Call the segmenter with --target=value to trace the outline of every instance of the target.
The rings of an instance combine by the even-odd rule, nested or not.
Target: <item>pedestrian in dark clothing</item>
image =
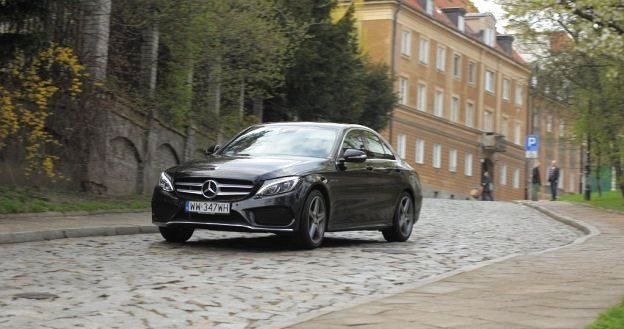
[[[548,169],[548,180],[550,184],[551,194],[551,201],[555,201],[557,197],[557,192],[560,169],[556,166],[556,160],[551,161],[551,165]]]
[[[540,163],[536,162],[532,170],[532,193],[531,197],[533,201],[537,201],[539,198],[539,193],[541,186],[541,178],[539,168]]]
[[[483,173],[482,182],[481,184],[482,186],[481,200],[484,201],[494,201],[493,198],[492,193],[493,189],[493,185],[489,176],[489,174],[487,171]]]

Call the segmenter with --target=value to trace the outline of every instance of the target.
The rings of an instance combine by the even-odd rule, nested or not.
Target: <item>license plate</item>
[[[209,202],[187,201],[186,200],[185,211],[189,213],[214,214],[230,214],[230,203]]]

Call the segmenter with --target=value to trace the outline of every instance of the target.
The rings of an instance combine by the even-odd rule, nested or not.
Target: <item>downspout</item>
[[[402,0],[398,0],[397,3],[396,8],[393,15],[392,36],[391,47],[391,60],[390,58],[391,66],[392,78],[394,79],[396,76],[395,60],[396,46],[397,20],[399,11],[402,4]],[[393,125],[394,107],[390,113],[389,122],[389,141],[392,145],[393,139]]]

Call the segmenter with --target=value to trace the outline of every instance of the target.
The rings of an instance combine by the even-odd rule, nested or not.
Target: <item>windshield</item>
[[[229,156],[256,156],[260,155],[265,156],[281,155],[325,158],[329,157],[337,137],[337,131],[332,129],[319,127],[270,126],[261,126],[252,129],[239,136],[233,141],[222,149],[219,153]]]

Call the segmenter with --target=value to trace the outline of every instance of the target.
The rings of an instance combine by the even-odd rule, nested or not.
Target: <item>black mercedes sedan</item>
[[[290,122],[256,125],[248,128],[240,133],[222,147],[214,146],[208,149],[206,158],[189,162],[166,170],[161,175],[152,197],[152,220],[168,242],[184,242],[191,237],[195,229],[262,232],[291,235],[299,247],[311,249],[321,245],[325,232],[352,230],[380,230],[387,241],[405,241],[410,237],[414,223],[418,220],[422,201],[421,185],[417,173],[395,153],[385,140],[373,130],[360,125],[325,123]]]

